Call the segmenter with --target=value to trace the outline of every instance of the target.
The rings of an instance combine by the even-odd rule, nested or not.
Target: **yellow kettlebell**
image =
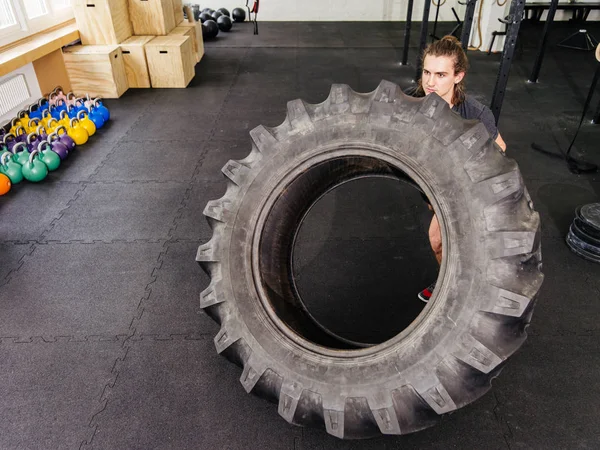
[[[66,110],[64,110],[60,112],[60,120],[58,121],[60,125],[62,125],[66,127],[69,127],[70,122],[70,118]]]
[[[49,134],[53,132],[60,126],[61,126],[57,120],[53,118],[50,118],[47,123],[46,128]]]
[[[86,143],[89,139],[89,135],[85,128],[81,124],[77,118],[72,118],[70,121],[70,125],[67,129],[68,134],[78,146]]]
[[[77,113],[77,118],[80,122],[82,127],[88,132],[89,136],[92,136],[96,131],[96,127],[94,123],[89,119],[88,114],[86,111],[82,110]]]
[[[40,127],[40,119],[36,118],[33,118],[29,120],[26,128],[28,133],[35,132],[38,127],[39,125]]]

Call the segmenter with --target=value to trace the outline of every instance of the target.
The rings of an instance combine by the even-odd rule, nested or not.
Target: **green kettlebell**
[[[48,168],[39,158],[39,154],[38,150],[34,150],[29,156],[28,162],[22,167],[23,177],[31,182],[37,182],[41,181],[47,177],[48,173]]]
[[[13,153],[9,152],[8,148],[5,144],[1,143],[0,144],[0,158],[6,153],[11,153],[12,156],[12,154]]]
[[[12,184],[16,184],[22,181],[23,177],[22,170],[22,166],[13,160],[13,155],[10,153],[6,153],[1,156],[0,162],[0,172],[7,176],[10,180]]]
[[[51,150],[51,145],[45,140],[40,142],[38,146],[39,155],[39,159],[46,165],[49,171],[53,171],[57,169],[60,165],[60,158],[57,153]]]
[[[23,166],[25,164],[26,164],[29,158],[30,154],[28,151],[27,146],[24,142],[20,142],[16,144],[15,145],[12,150],[13,153],[16,157],[16,162]],[[18,150],[21,148],[21,151]]]

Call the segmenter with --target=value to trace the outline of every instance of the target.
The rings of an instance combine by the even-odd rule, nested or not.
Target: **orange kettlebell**
[[[1,196],[9,192],[11,188],[11,182],[9,178],[5,175],[1,173],[0,174],[0,196]]]

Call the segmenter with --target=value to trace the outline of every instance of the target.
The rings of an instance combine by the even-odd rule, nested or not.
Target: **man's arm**
[[[495,140],[495,141],[499,146],[504,154],[506,151],[506,144],[502,138],[499,132],[498,132],[497,136]]]

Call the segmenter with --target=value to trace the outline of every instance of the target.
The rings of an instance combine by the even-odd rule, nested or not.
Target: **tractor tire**
[[[211,240],[199,247],[196,259],[210,277],[210,284],[200,295],[200,307],[221,326],[214,340],[217,352],[244,368],[240,379],[244,389],[277,403],[279,414],[290,423],[305,426],[320,426],[338,438],[351,439],[386,434],[408,434],[434,425],[441,416],[476,400],[486,392],[508,358],[523,344],[543,277],[541,269],[540,223],[515,161],[506,157],[479,121],[462,119],[435,93],[422,98],[407,97],[397,85],[383,80],[373,93],[356,93],[346,85],[333,85],[328,98],[316,106],[297,99],[288,103],[286,121],[274,128],[259,126],[251,131],[252,150],[244,160],[231,160],[221,169],[228,181],[224,197],[208,202],[204,212],[213,232]],[[372,347],[357,348],[337,339],[317,324],[299,298],[290,269],[290,254],[300,221],[319,197],[344,182],[366,176],[410,177],[429,198],[440,221],[444,254],[434,295],[418,317],[394,338]]]

